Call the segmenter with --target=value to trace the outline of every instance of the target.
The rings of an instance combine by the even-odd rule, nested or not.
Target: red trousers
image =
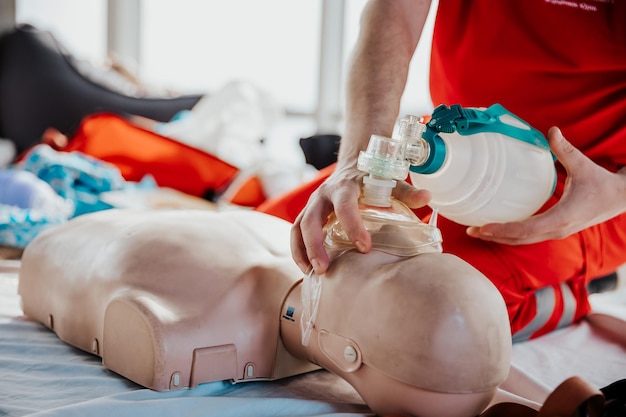
[[[440,216],[438,225],[443,235],[443,248],[445,252],[455,254],[475,267],[494,283],[501,293],[507,305],[514,341],[520,341],[537,337],[580,320],[590,311],[586,286],[591,279],[613,272],[626,261],[626,213],[605,222],[586,229],[563,239],[546,241],[527,245],[506,245],[489,242],[467,236],[465,232],[466,227],[455,223]],[[281,197],[264,202],[256,209],[292,222],[303,208],[312,192],[331,174],[334,165],[320,171],[319,177]],[[549,207],[557,201],[563,189],[565,176],[561,174],[554,196],[545,206]],[[431,211],[422,209],[415,212],[420,216]]]

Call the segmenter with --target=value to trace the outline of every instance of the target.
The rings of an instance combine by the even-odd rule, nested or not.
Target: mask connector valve
[[[389,207],[392,205],[391,198],[392,191],[396,184],[396,180],[404,180],[407,176],[409,172],[409,162],[405,159],[406,141],[372,134],[366,151],[360,152],[356,167],[361,171],[369,174],[369,176],[363,178],[363,190],[362,203],[370,206],[379,207]]]

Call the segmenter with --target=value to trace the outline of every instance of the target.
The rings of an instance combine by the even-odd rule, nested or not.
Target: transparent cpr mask
[[[408,207],[394,199],[393,209],[383,210],[360,203],[360,209],[364,226],[371,236],[372,244],[372,249],[399,257],[410,257],[426,253],[442,253],[442,236],[440,230],[436,227],[437,215],[436,209],[432,214],[428,224],[422,222]],[[302,345],[308,346],[311,332],[314,327],[322,291],[322,276],[315,274],[312,269],[303,279],[302,288],[302,299],[303,311],[301,317]],[[341,255],[356,248],[334,214],[330,216],[325,229],[325,238],[324,245],[332,262],[336,261]]]
[[[425,253],[442,253],[442,235],[436,225],[437,219],[437,210],[433,211],[429,224],[423,222],[403,203],[393,197],[392,192],[397,180],[407,178],[409,166],[404,157],[406,142],[381,136],[372,136],[366,151],[360,154],[357,168],[370,175],[363,177],[362,192],[359,201],[359,209],[364,227],[370,234],[372,242],[372,249],[400,257],[410,257]],[[302,290],[303,313],[301,317],[302,345],[307,346],[315,323],[322,289],[322,277],[312,271],[303,279]],[[356,249],[334,213],[331,213],[324,229],[324,245],[332,262],[345,252]]]
[[[360,203],[360,210],[364,227],[370,234],[372,242],[372,249],[400,257],[409,257],[425,253],[442,252],[442,238],[440,230],[436,227],[437,211],[433,211],[429,224],[422,222],[408,207],[394,199],[394,205],[389,208],[371,207]],[[325,231],[325,238],[324,245],[331,259],[335,255],[354,248],[346,232],[333,213],[329,218]]]

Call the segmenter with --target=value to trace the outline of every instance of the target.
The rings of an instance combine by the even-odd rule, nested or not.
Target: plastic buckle
[[[483,126],[492,124],[497,122],[497,119],[493,115],[486,111],[483,111],[471,108],[461,108],[462,117],[456,121],[456,126],[460,134],[461,133],[467,131],[471,131],[474,126],[478,125]]]
[[[457,120],[465,118],[464,117],[461,106],[456,104],[449,107],[443,104],[434,109],[431,120],[428,122],[427,127],[438,132],[449,133],[455,132],[457,128]]]

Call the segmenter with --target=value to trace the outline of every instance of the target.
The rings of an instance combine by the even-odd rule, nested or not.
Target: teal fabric
[[[20,181],[12,195],[4,195],[0,202],[0,245],[24,248],[41,232],[51,227],[66,222],[73,217],[114,207],[102,199],[103,193],[114,191],[132,191],[138,189],[153,189],[159,187],[150,176],[138,183],[126,182],[117,167],[80,152],[58,152],[43,143],[32,148],[19,163],[10,168],[16,171],[20,170],[34,174],[34,180],[42,180],[53,190],[58,201],[47,196],[40,198],[45,191],[40,184],[36,187],[26,181]],[[38,201],[38,205],[23,202],[26,193],[32,201]]]

